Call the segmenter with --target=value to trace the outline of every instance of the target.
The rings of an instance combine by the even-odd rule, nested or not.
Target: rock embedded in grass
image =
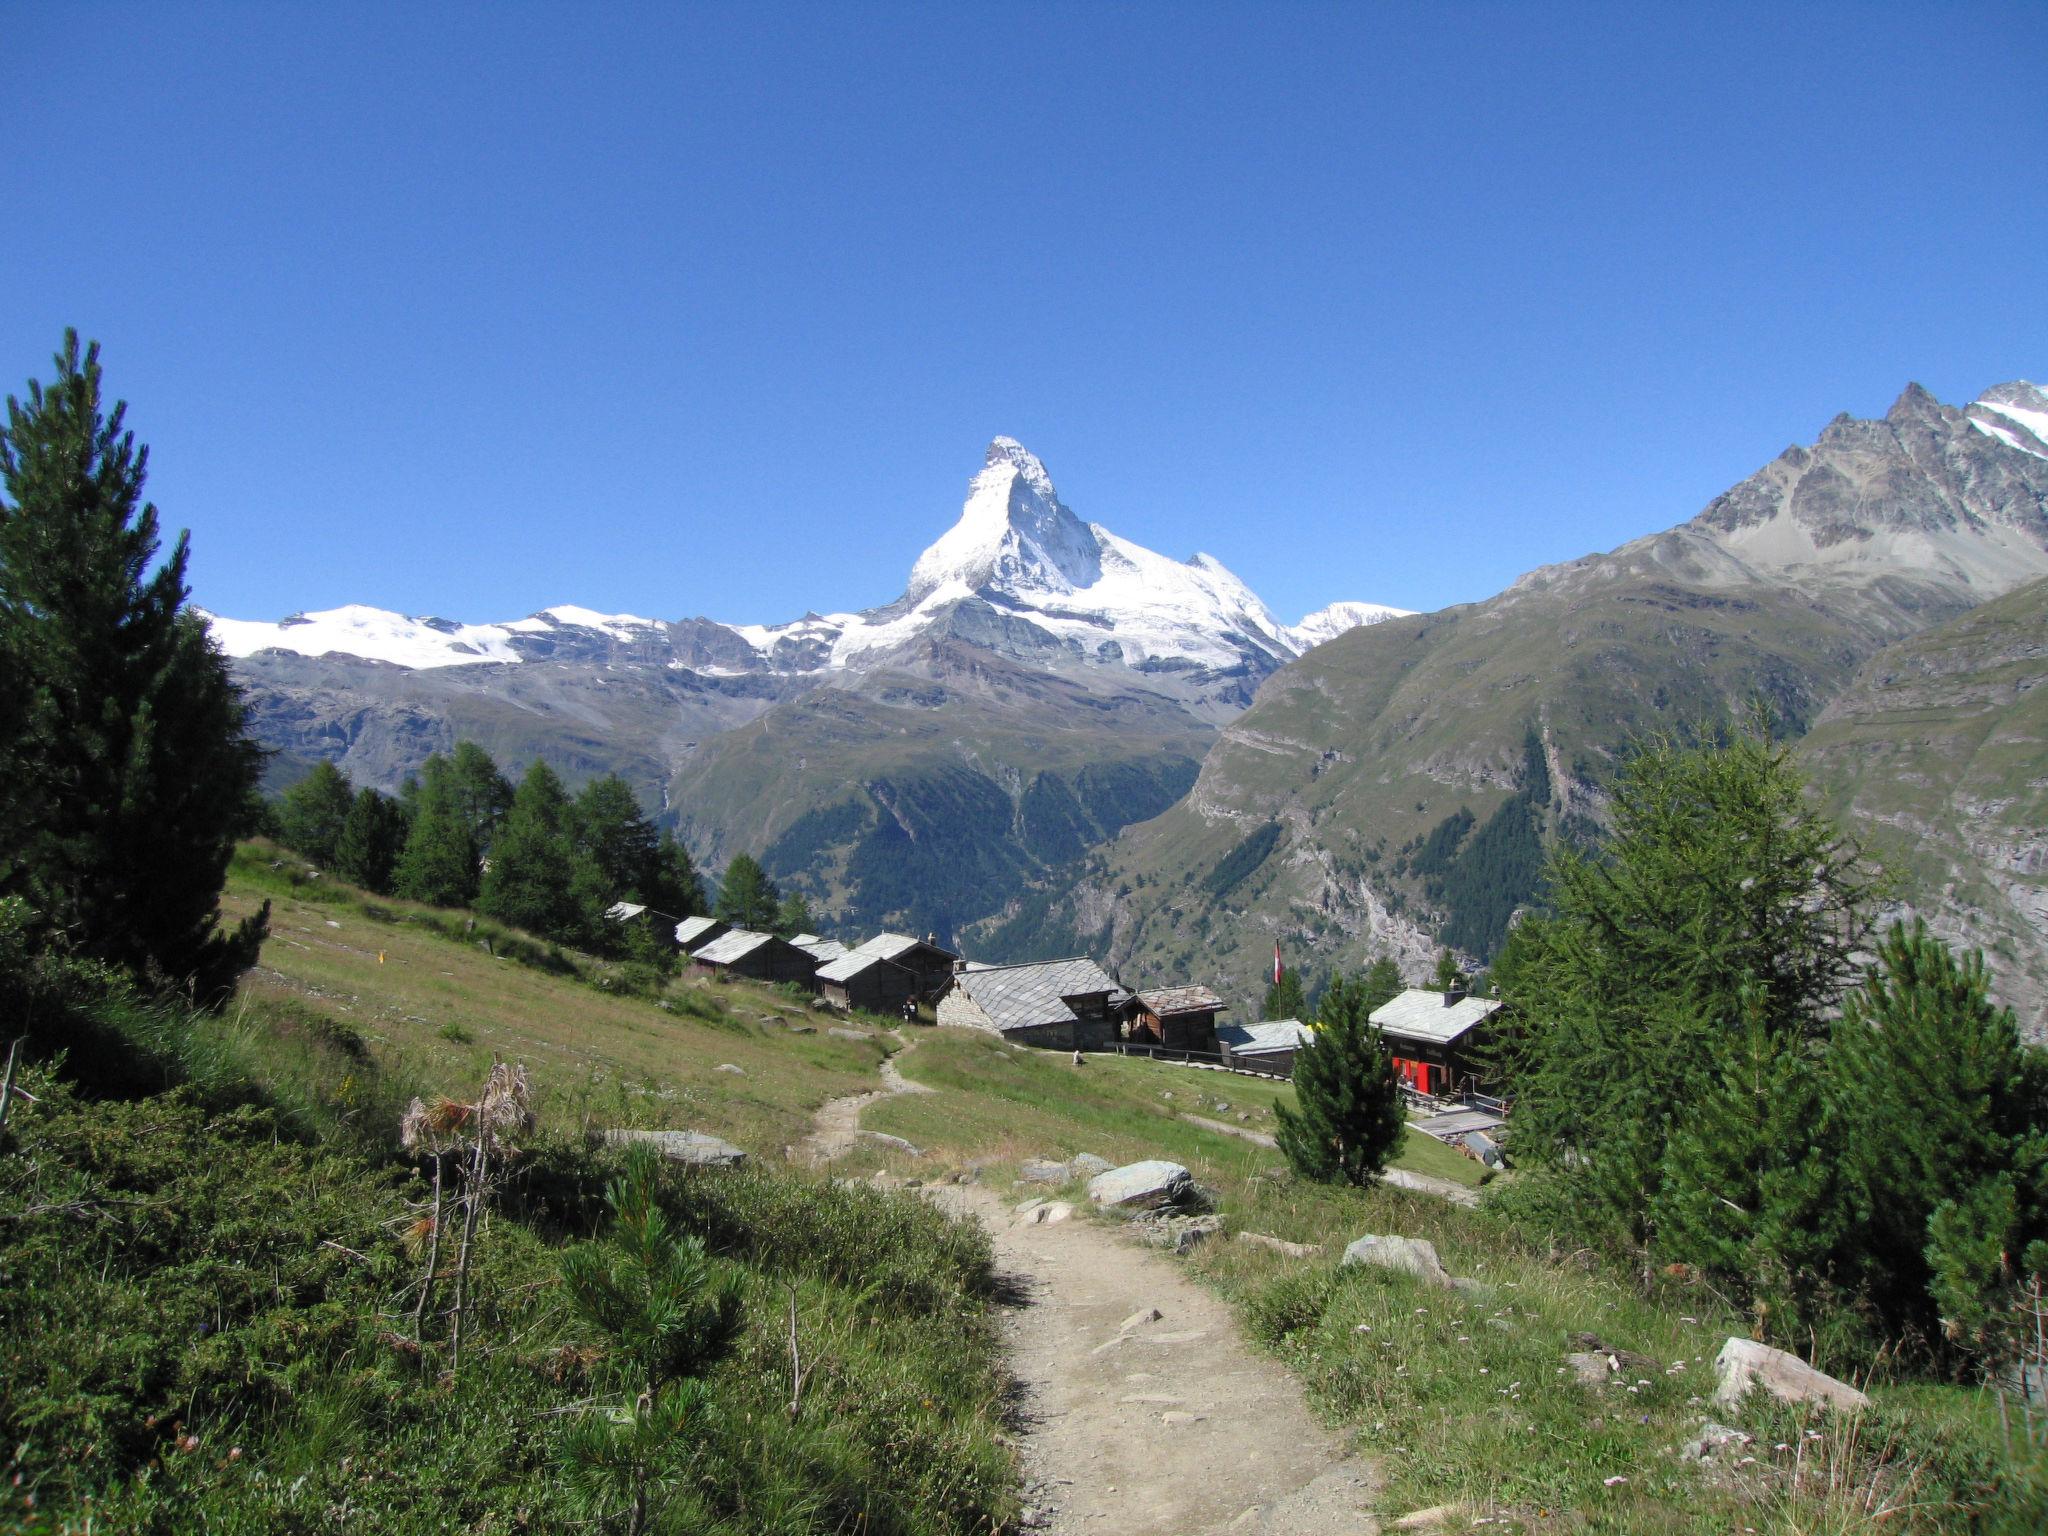
[[[610,1145],[646,1144],[652,1146],[664,1159],[693,1166],[738,1167],[746,1163],[747,1155],[744,1150],[709,1134],[690,1130],[662,1131],[623,1129],[609,1129],[603,1132],[603,1139]]]
[[[1429,1284],[1447,1289],[1453,1288],[1454,1281],[1441,1263],[1432,1243],[1426,1240],[1393,1235],[1366,1234],[1348,1245],[1339,1266],[1369,1265],[1407,1273]]]
[[[1194,1195],[1194,1180],[1186,1167],[1169,1161],[1152,1158],[1099,1174],[1089,1182],[1088,1193],[1095,1205],[1129,1211],[1154,1209],[1187,1203]]]
[[[1745,1338],[1729,1337],[1715,1361],[1720,1382],[1712,1401],[1723,1407],[1738,1407],[1750,1390],[1759,1389],[1786,1403],[1819,1402],[1848,1412],[1870,1407],[1870,1399],[1862,1392],[1785,1351]]]

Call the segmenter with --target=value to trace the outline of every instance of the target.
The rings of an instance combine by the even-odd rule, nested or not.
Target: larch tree
[[[555,940],[574,938],[578,924],[571,888],[575,851],[571,836],[571,807],[560,780],[544,761],[536,758],[522,778],[492,848],[476,904],[487,915]]]
[[[307,775],[285,793],[277,807],[278,837],[285,845],[323,868],[334,863],[355,797],[348,777],[332,762],[322,758]]]
[[[750,855],[741,852],[729,864],[722,882],[716,915],[721,920],[740,928],[764,932],[773,930],[779,913],[780,893],[757,861]]]
[[[267,931],[267,909],[229,930],[222,927],[217,903],[235,841],[256,825],[263,752],[247,734],[244,703],[200,615],[187,607],[188,537],[182,533],[161,561],[157,510],[142,498],[148,454],[124,428],[125,404],[103,411],[99,350],[68,331],[50,384],[29,383],[26,401],[10,397],[0,451],[0,701],[8,732],[0,751],[0,804],[7,806],[0,857],[0,895],[20,895],[34,912],[39,933],[203,1002],[217,1002],[255,957]]]
[[[457,792],[450,761],[436,754],[429,756],[416,779],[409,783],[406,799],[410,806],[409,831],[393,877],[397,895],[440,906],[462,907],[475,900],[478,888],[480,851]]]
[[[392,894],[398,860],[406,842],[407,820],[401,804],[367,785],[356,793],[344,820],[333,858],[336,873],[349,882],[378,894]]]

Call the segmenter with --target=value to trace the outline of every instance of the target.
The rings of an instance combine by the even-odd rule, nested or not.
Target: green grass
[[[304,1041],[323,1036],[356,1039],[380,1081],[404,1084],[405,1092],[460,1094],[473,1086],[498,1056],[528,1065],[544,1122],[576,1131],[605,1126],[702,1129],[773,1160],[802,1135],[819,1103],[872,1087],[885,1042],[846,1040],[827,1033],[843,1021],[762,986],[684,978],[668,984],[658,997],[637,995],[622,983],[626,968],[566,955],[566,973],[506,958],[505,931],[480,922],[496,957],[466,931],[467,915],[362,893],[333,881],[308,881],[288,854],[254,845],[236,859],[222,906],[234,918],[272,901],[271,936],[228,1011],[201,1031],[231,1046],[249,1074],[280,1094],[302,1095],[326,1074],[306,1072]],[[360,1119],[392,1109],[355,1100],[362,1082],[336,1078],[328,1118]]]

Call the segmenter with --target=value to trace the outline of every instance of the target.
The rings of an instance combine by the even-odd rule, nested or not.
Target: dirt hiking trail
[[[1367,1511],[1375,1487],[1371,1463],[1348,1456],[1341,1441],[1312,1418],[1293,1379],[1276,1362],[1248,1347],[1227,1304],[1188,1277],[1172,1259],[1078,1213],[1049,1220],[1014,1212],[1028,1197],[971,1185],[943,1185],[926,1192],[946,1210],[980,1220],[992,1235],[998,1267],[1022,1301],[1005,1319],[1011,1370],[1018,1384],[1027,1527],[1057,1536],[1197,1536],[1224,1532],[1253,1536],[1369,1536],[1380,1528]],[[860,1109],[891,1093],[932,1091],[901,1078],[891,1062],[883,1067],[885,1090],[827,1103],[798,1153],[809,1161],[827,1161],[856,1143]]]

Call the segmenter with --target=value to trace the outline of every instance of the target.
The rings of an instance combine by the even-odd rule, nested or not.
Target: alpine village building
[[[1065,1051],[1107,1047],[1118,1038],[1120,1019],[1131,996],[1091,959],[1075,958],[1007,965],[967,965],[956,973],[937,1004],[937,1023],[985,1029],[1013,1042]]]
[[[1370,1021],[1386,1041],[1398,1077],[1418,1093],[1445,1098],[1480,1087],[1490,1075],[1480,1056],[1497,1022],[1494,1016],[1502,1006],[1501,1000],[1472,997],[1459,988],[1443,992],[1409,988],[1370,1014]]]

